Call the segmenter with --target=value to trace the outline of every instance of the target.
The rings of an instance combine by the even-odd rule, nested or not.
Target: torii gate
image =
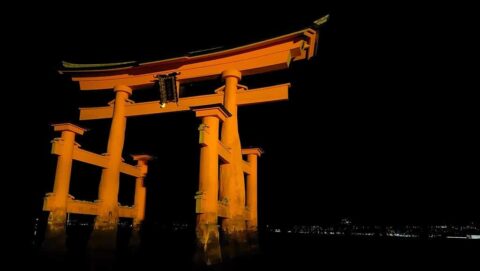
[[[237,124],[237,106],[287,100],[290,83],[254,89],[250,89],[239,84],[242,76],[258,74],[288,68],[291,61],[309,59],[315,55],[318,37],[318,27],[328,20],[328,15],[314,22],[317,27],[305,29],[286,35],[232,49],[195,56],[186,56],[145,63],[129,62],[106,64],[80,64],[64,63],[65,69],[58,72],[71,76],[72,81],[78,82],[81,91],[102,90],[115,90],[115,101],[104,107],[80,108],[80,120],[112,119],[106,155],[100,155],[82,150],[74,140],[75,134],[82,135],[85,130],[72,124],[54,125],[55,131],[62,131],[62,137],[53,141],[52,153],[59,155],[53,193],[47,194],[43,210],[50,211],[47,236],[58,236],[64,229],[66,212],[96,215],[94,230],[91,239],[111,237],[113,244],[119,216],[134,218],[135,232],[143,219],[145,204],[145,189],[142,181],[147,171],[147,161],[152,158],[147,155],[137,155],[138,165],[132,166],[122,162],[122,157],[127,117],[167,113],[192,110],[202,122],[199,129],[200,157],[199,189],[195,196],[197,217],[196,232],[198,247],[198,259],[208,264],[219,262],[224,257],[233,257],[239,253],[238,248],[255,246],[257,231],[257,158],[263,153],[260,148],[242,149]],[[226,84],[215,90],[213,94],[180,98],[174,103],[156,101],[136,103],[128,99],[133,91],[153,85],[159,76],[176,74],[173,82],[178,90],[181,84],[214,78],[221,75]],[[72,159],[99,166],[103,169],[100,182],[98,200],[94,202],[78,201],[68,197]],[[134,207],[118,206],[119,178],[120,173],[124,173],[137,177]],[[225,237],[220,247],[218,217],[223,218],[221,228]]]

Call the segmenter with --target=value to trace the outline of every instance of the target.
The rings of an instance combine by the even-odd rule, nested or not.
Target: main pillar
[[[75,134],[83,135],[86,130],[84,129],[69,123],[64,123],[60,124],[53,124],[54,131],[61,131],[61,138],[56,138],[55,140],[62,149],[61,153],[58,157],[53,192],[49,194],[45,197],[44,210],[50,210],[45,236],[45,240],[42,249],[48,253],[64,253],[66,246],[66,227],[67,205],[69,194],[69,190],[73,157],[73,153],[75,142]]]
[[[195,262],[209,265],[221,262],[222,259],[220,247],[218,225],[218,202],[219,180],[218,176],[219,166],[218,152],[219,136],[219,120],[223,121],[231,114],[221,105],[206,106],[191,108],[195,112],[197,117],[202,117],[202,123],[199,129],[200,133],[199,142],[201,146],[200,155],[199,189],[195,197],[196,201],[196,211],[197,215],[196,230],[197,248],[195,254]]]
[[[114,88],[116,95],[110,132],[108,142],[107,153],[104,155],[108,157],[107,167],[103,169],[99,188],[98,213],[96,218],[93,232],[91,238],[91,248],[98,258],[110,258],[116,247],[116,243],[118,216],[118,194],[119,188],[120,166],[122,162],[122,154],[124,143],[126,125],[125,106],[128,98],[132,92],[131,87],[120,85]]]
[[[224,98],[224,104],[227,110],[231,113],[231,117],[227,118],[223,124],[221,134],[221,141],[223,145],[230,149],[232,156],[232,162],[221,165],[220,170],[220,197],[222,202],[226,203],[229,215],[222,222],[222,230],[224,234],[222,240],[223,246],[222,252],[225,258],[234,258],[244,253],[247,248],[245,216],[245,184],[244,175],[242,167],[243,160],[242,159],[240,138],[238,130],[237,109],[237,97],[238,83],[241,78],[241,72],[231,69],[223,72],[222,75],[225,81]]]

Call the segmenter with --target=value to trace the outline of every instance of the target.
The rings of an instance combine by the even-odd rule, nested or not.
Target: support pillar
[[[66,227],[67,205],[69,194],[69,190],[73,157],[73,153],[75,142],[75,134],[83,135],[86,130],[84,129],[69,123],[53,124],[54,131],[61,131],[61,138],[56,138],[53,142],[58,142],[62,149],[61,153],[58,157],[54,183],[53,192],[48,194],[45,198],[44,209],[50,211],[48,219],[48,223],[46,228],[45,239],[42,249],[48,253],[64,253],[66,246]]]
[[[100,258],[110,258],[116,247],[117,228],[118,218],[118,194],[119,188],[120,166],[122,162],[122,154],[124,143],[126,125],[125,106],[128,98],[132,92],[131,87],[120,85],[114,88],[116,95],[110,132],[108,142],[107,153],[105,154],[108,158],[108,163],[106,168],[102,170],[102,174],[99,188],[98,211],[91,239],[91,247],[95,254]]]
[[[247,232],[250,250],[253,252],[256,252],[258,248],[258,216],[257,209],[258,211],[257,201],[258,197],[257,182],[257,163],[258,157],[264,152],[259,148],[251,148],[247,149],[243,149],[242,154],[246,155],[248,163],[250,167],[250,174],[247,175],[246,206],[248,211],[247,224]]]
[[[201,146],[200,155],[199,190],[195,196],[196,202],[196,211],[197,215],[196,228],[197,247],[194,260],[199,264],[204,264],[209,265],[221,262],[222,259],[220,247],[218,225],[218,202],[219,180],[218,176],[219,168],[218,147],[219,141],[218,137],[219,133],[219,120],[223,121],[230,115],[222,105],[211,105],[207,106],[192,108],[195,112],[197,117],[202,117],[202,123],[199,128],[200,134],[199,142]]]
[[[130,246],[134,248],[138,247],[140,243],[140,232],[141,226],[145,216],[146,194],[146,188],[144,184],[144,179],[148,171],[147,163],[154,158],[148,155],[132,155],[133,159],[137,161],[137,167],[141,170],[142,176],[136,178],[135,189],[134,203],[136,214],[133,222],[132,237],[130,242]]]
[[[220,170],[220,193],[221,201],[227,203],[229,217],[224,218],[222,222],[223,240],[222,253],[225,258],[234,258],[245,253],[247,249],[246,237],[245,210],[245,183],[243,170],[241,166],[243,162],[241,151],[241,144],[238,130],[237,109],[237,97],[238,83],[241,78],[241,72],[231,69],[223,72],[222,75],[225,81],[224,98],[224,105],[232,116],[225,120],[222,127],[221,136],[221,143],[232,151],[232,159],[231,163],[221,165]]]

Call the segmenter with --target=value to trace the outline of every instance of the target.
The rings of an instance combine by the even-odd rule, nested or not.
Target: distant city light
[[[305,235],[334,236],[380,237],[391,238],[417,238],[440,239],[480,239],[480,225],[471,224],[465,225],[448,225],[444,224],[440,225],[421,226],[417,225],[391,226],[367,225],[360,225],[352,223],[351,220],[343,219],[338,224],[328,225],[294,225],[290,226],[266,225],[265,228],[267,232],[276,233],[296,234]]]

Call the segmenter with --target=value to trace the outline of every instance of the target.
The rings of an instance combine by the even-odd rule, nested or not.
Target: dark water
[[[348,237],[324,237],[312,235],[304,235],[269,233],[260,232],[260,250],[257,254],[240,257],[234,260],[225,261],[219,265],[206,267],[193,264],[193,255],[195,247],[193,231],[185,230],[179,231],[151,229],[145,229],[139,247],[133,248],[128,245],[130,234],[129,230],[120,229],[117,247],[114,258],[99,262],[87,248],[88,231],[75,229],[70,229],[68,238],[66,255],[61,256],[47,255],[38,250],[33,252],[33,261],[42,271],[45,267],[50,270],[184,270],[320,270],[334,270],[353,267],[389,269],[398,267],[411,268],[441,266],[445,263],[452,263],[457,267],[462,266],[479,258],[475,251],[480,251],[473,248],[479,242],[464,240],[409,240]]]

